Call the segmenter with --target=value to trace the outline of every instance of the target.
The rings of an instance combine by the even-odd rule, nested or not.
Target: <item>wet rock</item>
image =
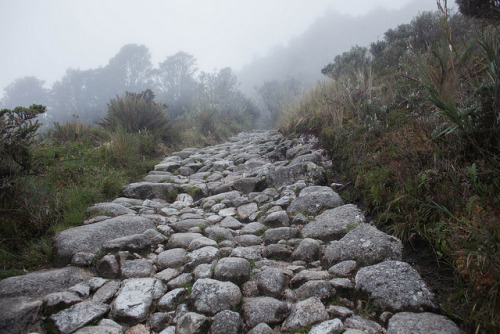
[[[286,286],[287,281],[286,277],[282,271],[278,269],[274,268],[268,268],[255,275],[255,279],[257,282],[259,290],[263,295],[280,298]]]
[[[315,220],[305,225],[301,233],[304,238],[308,238],[319,239],[324,241],[328,241],[341,238],[349,231],[359,224],[364,222],[365,218],[361,211],[356,206],[351,204],[347,204],[336,208],[327,210],[320,215],[316,216]]]
[[[227,257],[219,260],[215,268],[214,275],[215,279],[223,281],[230,281],[238,285],[248,280],[250,276],[250,271],[251,267],[249,261],[245,259],[241,258],[233,257]]]
[[[298,298],[303,299],[311,297],[316,297],[322,300],[326,300],[329,299],[334,291],[330,282],[322,280],[312,280],[305,283],[299,287],[296,291]]]
[[[287,316],[289,311],[286,303],[280,301],[271,297],[256,297],[252,298],[246,298],[243,302],[242,309],[244,320],[251,329],[261,323],[272,325],[281,323]]]
[[[310,214],[314,214],[319,212],[324,209],[329,209],[338,207],[344,204],[339,195],[329,187],[319,186],[310,186],[301,190],[298,197],[291,202],[287,209],[288,213],[294,214],[302,212],[306,212]]]
[[[327,320],[329,316],[323,304],[319,298],[313,297],[302,301],[296,304],[292,309],[287,319],[283,322],[282,329],[286,331],[302,328],[313,324]]]
[[[362,266],[374,264],[386,260],[400,260],[402,257],[402,244],[400,240],[383,232],[368,224],[362,224],[359,225],[338,241],[334,241],[325,248],[324,254],[322,260],[323,264],[328,267],[339,262],[346,260],[354,260]]]
[[[389,321],[387,330],[387,334],[416,334],[439,333],[460,334],[462,333],[455,323],[449,319],[443,316],[427,312],[421,313],[402,312],[394,315]]]
[[[52,315],[50,318],[54,323],[58,330],[63,334],[72,332],[79,328],[83,327],[93,321],[105,315],[109,310],[109,305],[103,303],[92,301],[85,301],[74,305],[69,308]]]
[[[106,255],[98,261],[96,265],[96,269],[100,276],[107,278],[116,278],[120,276],[120,267],[118,262],[115,256],[113,255]]]
[[[0,298],[0,333],[20,333],[39,332],[43,332],[43,327],[40,316],[40,310],[42,306],[42,301],[23,296],[18,297]]]
[[[159,270],[162,270],[166,268],[175,268],[181,266],[185,263],[185,257],[187,253],[186,249],[180,248],[172,248],[174,249],[169,249],[159,254],[156,260],[157,265]]]
[[[306,238],[301,241],[299,245],[292,254],[292,258],[295,260],[302,260],[307,262],[311,262],[319,259],[320,251],[320,244],[316,239]]]
[[[176,325],[175,334],[203,334],[208,332],[209,326],[209,320],[206,316],[193,312],[189,312],[180,317]]]
[[[398,261],[386,261],[375,265],[361,268],[356,275],[356,289],[367,293],[375,305],[385,310],[399,311],[404,310],[412,310],[421,311],[425,309],[435,308],[433,301],[433,295],[422,280],[416,270],[406,263]]]
[[[359,330],[363,333],[372,334],[379,334],[383,333],[382,327],[377,323],[371,320],[369,320],[360,316],[354,315],[344,320],[344,325],[346,329],[355,329]]]
[[[111,317],[117,321],[132,325],[139,323],[147,319],[153,300],[160,298],[166,290],[165,286],[160,280],[153,278],[132,278],[123,281],[122,287],[111,306]]]
[[[25,275],[9,277],[0,281],[0,297],[11,297],[23,295],[36,296],[46,295],[50,293],[64,290],[74,285],[87,280],[92,277],[91,273],[86,270],[74,267],[36,271]]]
[[[211,279],[199,279],[194,283],[190,297],[196,310],[196,311],[204,313],[215,314],[223,310],[231,310],[239,304],[242,296],[239,287],[233,283],[229,282],[223,282]]]
[[[309,334],[340,334],[344,332],[344,327],[341,320],[339,319],[332,319],[323,322],[312,327],[310,331],[309,330]]]
[[[87,209],[87,212],[92,215],[97,216],[99,215],[115,217],[117,216],[129,214],[135,214],[135,211],[128,208],[120,204],[116,203],[97,203]]]
[[[116,217],[94,224],[75,227],[58,233],[54,238],[54,264],[57,266],[63,266],[70,263],[74,254],[78,252],[84,252],[97,253],[102,245],[107,241],[126,236],[135,234],[139,234],[149,229],[154,229],[155,225],[153,221],[149,219],[137,216],[124,215]]]
[[[243,325],[240,315],[236,312],[227,310],[225,310],[218,313],[213,317],[212,324],[210,328],[210,334],[237,334],[241,333]]]

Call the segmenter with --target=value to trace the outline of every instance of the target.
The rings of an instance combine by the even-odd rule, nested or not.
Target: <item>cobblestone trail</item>
[[[122,196],[109,203],[99,203],[88,209],[90,218],[82,225],[59,233],[54,239],[55,268],[0,280],[0,333],[212,333],[228,334],[235,333],[377,333],[460,333],[458,327],[450,320],[438,314],[433,294],[413,268],[402,260],[402,244],[399,240],[382,232],[366,221],[362,211],[352,204],[344,203],[335,190],[335,185],[327,185],[325,172],[330,162],[313,138],[286,139],[273,130],[240,133],[226,143],[201,149],[187,148],[166,158],[140,182],[125,186]]]

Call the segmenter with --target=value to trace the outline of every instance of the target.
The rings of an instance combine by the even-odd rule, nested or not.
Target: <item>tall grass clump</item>
[[[322,70],[328,78],[318,84],[299,101],[292,101],[283,111],[280,120],[280,131],[291,136],[310,132],[320,137],[323,144],[332,154],[338,180],[346,185],[341,194],[346,200],[361,202],[380,228],[401,238],[422,269],[433,289],[439,292],[441,311],[458,322],[466,331],[478,333],[497,332],[500,325],[500,227],[500,138],[498,101],[500,42],[498,27],[457,14],[450,15],[442,3],[436,13],[422,13],[410,23],[387,31],[383,40],[372,44],[369,49],[357,46],[337,57]]]

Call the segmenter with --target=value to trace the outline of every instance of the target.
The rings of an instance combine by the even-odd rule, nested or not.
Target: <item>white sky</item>
[[[407,0],[106,0],[0,0],[0,97],[3,92],[3,88],[18,77],[34,75],[50,84],[64,75],[66,68],[88,69],[106,65],[108,61],[126,43],[144,44],[151,52],[154,64],[179,51],[188,52],[197,58],[200,69],[207,71],[228,66],[237,70],[257,56],[265,54],[277,44],[285,45],[292,37],[300,34],[318,17],[329,9],[354,16],[363,15],[376,8],[399,9],[413,1]],[[419,11],[436,9],[435,0],[415,0],[416,16]]]

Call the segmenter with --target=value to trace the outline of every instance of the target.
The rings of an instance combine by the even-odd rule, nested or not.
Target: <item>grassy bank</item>
[[[499,86],[499,55],[496,50],[500,44],[498,29],[458,15],[449,16],[444,8],[441,13],[423,13],[409,24],[386,32],[384,40],[372,44],[370,48],[356,47],[337,58],[322,70],[328,78],[309,91],[301,100],[290,103],[281,116],[280,131],[291,136],[307,133],[317,134],[332,155],[338,178],[345,185],[341,194],[347,202],[361,201],[380,228],[402,239],[420,263],[431,263],[441,275],[439,281],[430,282],[439,296],[441,311],[461,324],[468,332],[487,333],[498,332],[500,324],[499,290],[500,274],[500,154],[499,102],[495,99]]]

